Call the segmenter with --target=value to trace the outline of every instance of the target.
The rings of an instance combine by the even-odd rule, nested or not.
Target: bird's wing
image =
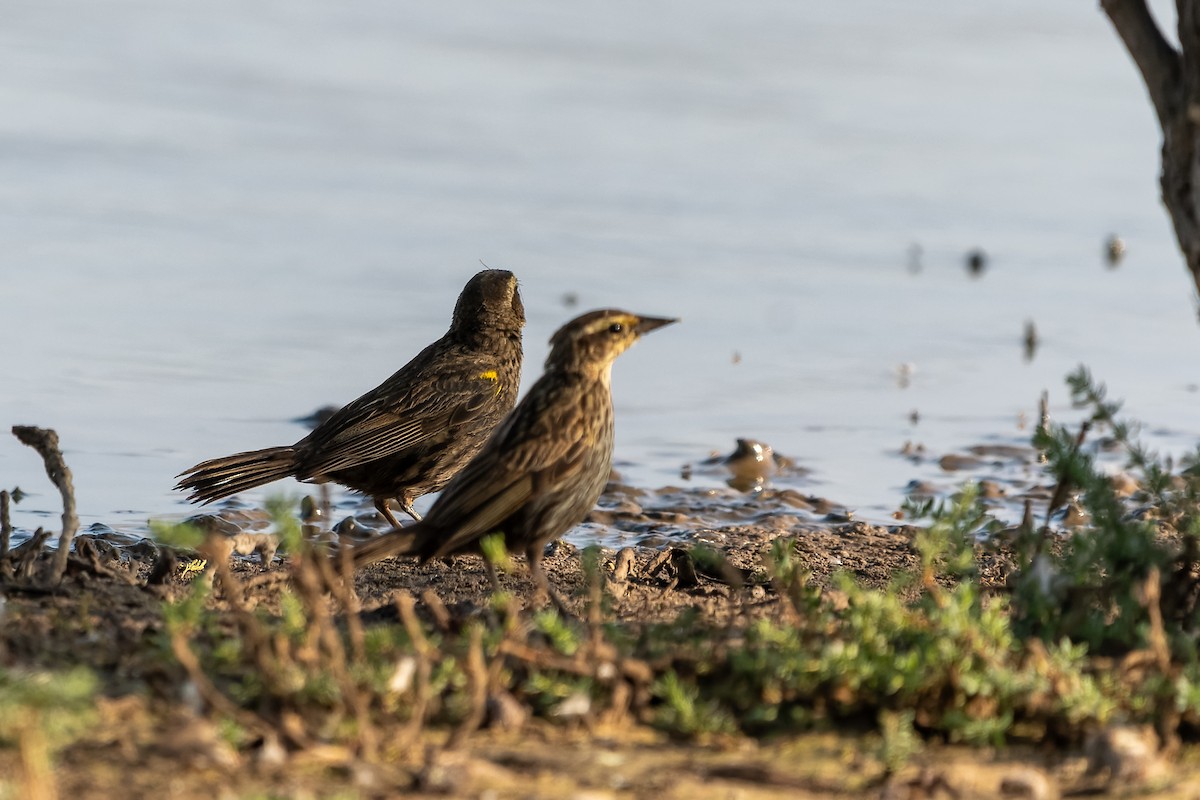
[[[403,376],[399,373],[382,386],[343,408],[312,433],[298,448],[314,454],[303,463],[304,470],[315,477],[396,454],[445,431],[447,427],[467,422],[482,413],[501,390],[496,372],[473,363],[420,376]]]
[[[465,547],[475,540],[493,531],[537,494],[549,492],[584,468],[587,454],[594,443],[589,440],[588,429],[580,420],[575,393],[558,390],[540,391],[536,385],[506,420],[482,450],[444,490],[426,517],[428,524],[446,533],[430,557],[439,557]]]

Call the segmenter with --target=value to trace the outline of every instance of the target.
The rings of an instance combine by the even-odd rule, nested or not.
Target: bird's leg
[[[531,579],[535,587],[535,605],[542,605],[542,597],[548,597],[558,611],[560,615],[566,618],[574,618],[575,616],[568,608],[563,600],[551,587],[544,571],[541,566],[542,552],[545,546],[536,542],[526,549],[528,566]]]
[[[376,498],[374,504],[375,508],[385,519],[391,527],[397,529],[401,527],[399,523],[388,506],[388,498]]]
[[[415,521],[418,522],[422,521],[422,516],[414,509],[412,499],[406,496],[402,496],[397,498],[402,510]]]

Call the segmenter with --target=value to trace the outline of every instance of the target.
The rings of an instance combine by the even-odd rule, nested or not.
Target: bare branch
[[[10,494],[6,489],[0,492],[0,561],[2,561],[7,557],[12,529],[10,518]]]
[[[13,426],[12,433],[22,443],[33,448],[42,456],[48,476],[61,493],[63,505],[62,526],[57,552],[53,562],[52,581],[58,583],[66,571],[71,543],[78,527],[72,475],[66,464],[58,445],[58,438],[54,429],[44,429],[32,426]]]
[[[1181,85],[1181,55],[1166,39],[1153,18],[1144,0],[1101,0],[1100,6],[1109,18],[1142,76],[1164,132],[1182,109],[1180,105]]]

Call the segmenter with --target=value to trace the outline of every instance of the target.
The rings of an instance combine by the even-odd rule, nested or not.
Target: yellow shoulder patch
[[[498,396],[502,388],[500,384],[498,374],[496,370],[487,370],[482,372],[477,376],[479,379],[489,381],[495,384],[495,391]]]

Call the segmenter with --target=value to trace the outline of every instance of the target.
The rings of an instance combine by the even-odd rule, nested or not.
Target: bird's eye
[[[623,323],[614,323],[608,327],[608,332],[615,334],[622,332],[624,329]]]

